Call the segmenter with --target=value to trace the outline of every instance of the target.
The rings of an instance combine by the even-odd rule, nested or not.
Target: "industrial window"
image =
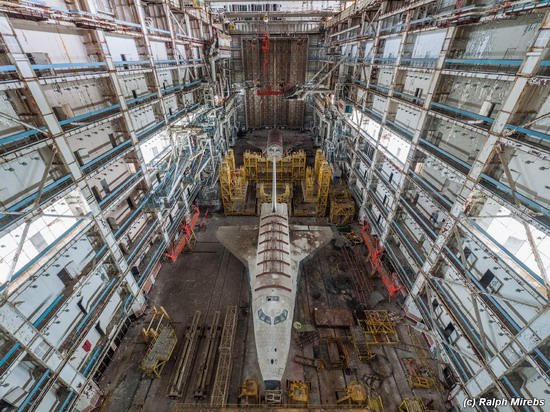
[[[487,292],[492,293],[496,293],[500,290],[503,285],[503,283],[499,278],[495,276],[493,272],[489,270],[487,270],[484,275],[480,280],[480,284],[484,287],[485,287]]]
[[[450,322],[444,330],[444,334],[446,337],[449,342],[450,340],[451,335],[455,332],[455,328]]]
[[[275,325],[284,321],[288,318],[288,312],[285,308],[282,313],[274,318],[274,323]]]
[[[85,314],[87,314],[87,312],[83,305],[83,298],[81,298],[77,303],[78,308]]]
[[[109,133],[108,136],[111,144],[113,148],[117,146],[117,142],[114,134],[113,133]]]
[[[104,336],[105,334],[104,330],[101,327],[100,322],[99,322],[95,325],[94,329],[98,332],[100,336]]]
[[[107,182],[106,179],[102,179],[100,182],[100,184],[105,192],[106,193],[108,194],[112,192],[111,191]]]
[[[62,281],[65,286],[67,286],[72,279],[66,268],[62,268],[57,274],[58,278]]]
[[[258,311],[258,315],[259,319],[269,325],[271,325],[272,324],[271,319],[271,317],[265,314],[262,309],[259,309]]]
[[[76,160],[79,165],[79,166],[83,166],[85,163],[82,157],[80,149],[78,150],[73,152]]]
[[[392,178],[393,180],[394,173],[392,173],[394,172],[390,173],[389,179],[389,183],[392,183]]]
[[[470,248],[466,247],[464,249],[464,255],[467,261],[469,258],[472,254],[472,252]]]
[[[95,198],[98,202],[101,201],[102,198],[100,194],[99,190],[96,186],[92,186],[91,189],[93,194]]]
[[[39,253],[41,252],[48,246],[46,241],[40,232],[37,232],[37,233],[29,238],[29,239],[35,248],[36,248]]]
[[[46,341],[43,341],[39,344],[38,344],[35,350],[35,354],[40,358],[41,358],[45,356],[49,353],[52,348]]]
[[[135,210],[136,207],[135,206],[133,201],[129,196],[126,200],[127,203],[129,208],[131,209],[129,210]]]

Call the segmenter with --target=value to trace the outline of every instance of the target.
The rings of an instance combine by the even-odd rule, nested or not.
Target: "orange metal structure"
[[[401,290],[401,285],[398,284],[398,278],[396,273],[388,271],[382,261],[382,257],[385,249],[379,244],[379,239],[370,234],[370,227],[367,222],[364,222],[362,227],[361,234],[363,240],[368,250],[368,257],[371,261],[373,268],[373,273],[378,272],[389,294],[390,298],[395,298]]]
[[[194,229],[198,220],[200,215],[200,211],[198,207],[194,207],[194,213],[189,221],[184,220],[180,226],[180,232],[182,235],[178,242],[173,241],[165,253],[165,257],[169,259],[173,264],[179,255],[195,236]]]
[[[270,61],[269,57],[270,49],[270,44],[269,33],[266,25],[265,31],[262,38],[261,43],[261,50],[263,54],[263,74],[267,83],[266,89],[258,90],[255,93],[259,96],[267,96],[282,95],[287,92],[283,90],[273,90],[272,86],[269,82],[269,65]]]

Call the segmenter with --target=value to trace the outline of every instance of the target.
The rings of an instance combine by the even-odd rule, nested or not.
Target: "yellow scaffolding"
[[[397,332],[395,323],[392,319],[388,311],[380,310],[368,310],[364,311],[366,316],[366,320],[360,320],[359,323],[363,330],[366,340],[369,345],[394,345],[399,343],[399,337]]]
[[[369,346],[366,341],[362,328],[358,326],[353,326],[350,328],[351,334],[351,340],[355,349],[355,353],[358,359],[361,363],[365,363],[369,361],[375,357],[375,354],[372,353]]]
[[[382,401],[380,394],[379,396],[375,397],[368,396],[368,404],[370,412],[384,412],[384,409]]]
[[[302,193],[304,206],[299,208],[295,207],[295,216],[316,216],[321,217],[325,216],[328,204],[328,200],[330,189],[330,183],[332,175],[332,170],[320,149],[316,151],[314,168],[307,167],[305,173],[305,178],[302,182]],[[309,203],[313,207],[307,207]]]
[[[287,154],[276,162],[278,202],[287,204],[290,211],[291,205],[295,216],[326,216],[329,198],[332,170],[321,150],[317,150],[314,168],[306,167],[306,153],[302,150]],[[262,203],[271,202],[271,191],[273,164],[263,153],[246,151],[243,155],[243,166],[236,168],[233,150],[229,150],[220,167],[220,178],[221,196],[225,215],[248,215],[257,214]],[[303,198],[292,205],[294,193],[294,185],[301,185]],[[256,188],[256,203],[254,209],[252,196],[253,192],[249,190],[249,185]]]
[[[293,381],[287,380],[287,387],[288,393],[289,403],[294,404],[298,404],[309,405],[309,395],[311,387],[310,382],[298,381]]]
[[[345,388],[345,394],[342,398],[338,398],[336,401],[337,404],[346,403],[350,405],[363,405],[368,404],[369,400],[366,389],[363,383],[358,381],[353,381]],[[337,393],[342,391],[336,390]]]
[[[413,397],[409,398],[404,398],[398,409],[399,412],[431,412],[425,406],[423,400],[419,397]]]
[[[160,378],[163,369],[170,358],[177,343],[177,337],[174,329],[170,323],[170,318],[163,307],[153,307],[153,316],[147,328],[142,328],[142,333],[146,341],[150,341],[149,347],[140,365],[141,368],[147,376]]]
[[[326,212],[328,204],[328,200],[330,189],[330,183],[332,175],[332,170],[326,159],[324,157],[321,150],[317,150],[316,155],[315,164],[318,169],[318,173],[315,174],[318,176],[319,188],[319,197],[317,211],[317,216],[321,217],[326,215]],[[319,163],[319,166],[316,165]]]
[[[334,187],[330,192],[330,210],[329,217],[330,223],[340,226],[348,225],[352,222],[355,212],[355,203],[348,189],[344,186]]]
[[[408,382],[411,389],[416,388],[423,388],[428,389],[433,387],[443,392],[443,387],[437,378],[435,373],[429,365],[431,358],[428,351],[423,348],[417,332],[408,324],[408,333],[413,347],[416,353],[416,359],[412,359],[410,367],[406,366],[408,377]],[[422,365],[422,370],[419,369],[417,364]],[[403,358],[404,362],[407,358]]]
[[[306,164],[306,153],[302,150],[297,151],[286,155],[281,159],[276,162],[277,181],[285,183],[299,183],[305,178]],[[272,181],[272,165],[271,160],[264,156],[263,153],[246,151],[243,155],[243,166],[250,182],[259,183]]]
[[[243,167],[236,168],[235,163],[234,151],[230,148],[220,166],[220,186],[222,202],[225,215],[246,215],[255,214],[255,210],[250,211],[247,207],[247,203],[248,183],[246,171]]]
[[[264,203],[272,203],[272,183],[260,183],[257,187],[257,212],[259,215],[261,206]],[[292,188],[289,183],[277,183],[277,203],[285,203],[287,204],[289,215],[291,212]],[[283,194],[281,192],[284,190]]]
[[[244,384],[240,386],[241,392],[238,398],[240,403],[246,405],[253,405],[259,403],[259,388],[258,384],[256,380],[252,378],[247,378]]]

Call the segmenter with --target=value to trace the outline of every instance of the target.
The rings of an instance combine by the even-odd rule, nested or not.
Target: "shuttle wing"
[[[257,250],[258,226],[244,226],[229,226],[219,227],[216,234],[219,241],[246,266],[255,264]]]
[[[327,244],[333,238],[333,233],[330,227],[302,225],[290,225],[290,238],[292,259],[298,263],[299,263],[314,253],[320,248]]]

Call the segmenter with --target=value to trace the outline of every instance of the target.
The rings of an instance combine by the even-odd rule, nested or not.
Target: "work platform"
[[[160,331],[157,338],[152,342],[141,364],[141,367],[147,376],[160,378],[164,367],[170,358],[177,342],[175,331],[170,325],[165,325]]]

